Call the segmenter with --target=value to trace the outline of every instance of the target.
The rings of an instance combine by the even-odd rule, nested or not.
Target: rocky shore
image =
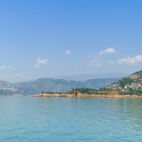
[[[34,98],[39,98],[54,97],[61,97],[76,98],[142,98],[142,96],[134,95],[127,95],[113,94],[83,94],[80,93],[76,94],[43,94],[33,95]]]

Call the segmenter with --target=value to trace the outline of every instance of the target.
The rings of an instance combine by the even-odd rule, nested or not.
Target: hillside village
[[[131,95],[135,94],[136,95],[142,95],[142,71],[138,71],[140,72],[137,72],[133,74],[118,81],[114,83],[110,86],[107,88],[110,88],[114,90],[119,90],[122,95],[128,94]]]

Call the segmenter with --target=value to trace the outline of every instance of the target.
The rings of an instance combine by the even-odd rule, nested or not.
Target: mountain
[[[64,92],[72,90],[74,88],[98,88],[103,87],[109,85],[113,82],[117,80],[118,79],[95,79],[84,81],[76,81],[72,80],[70,81],[62,79],[55,79],[45,78],[41,78],[43,79],[39,79],[34,81],[24,82],[14,83],[14,86],[15,84],[16,88],[18,88],[25,94],[32,94],[39,93],[43,91],[49,91],[60,92]]]
[[[0,81],[0,94],[7,95],[21,94],[26,95],[34,94],[39,93],[43,91],[49,91],[60,92],[64,92],[69,91],[75,88],[99,88],[107,86],[111,84],[111,83],[116,81],[118,79],[107,78],[109,79],[92,79],[84,81],[79,81],[59,79],[43,78],[32,81],[22,82],[20,82],[12,83],[4,81]]]
[[[3,94],[7,95],[11,94],[9,95],[18,94],[22,94],[22,90],[18,88],[13,84],[5,81],[0,81],[0,95]]]
[[[119,90],[122,94],[136,94],[141,95],[142,93],[142,71],[140,71],[128,76],[123,78],[119,80],[115,78],[111,78],[91,79],[83,81],[69,80],[61,79],[43,78],[31,81],[24,82],[20,82],[12,83],[4,81],[0,81],[0,94],[12,95],[15,94],[24,94],[24,95],[40,93],[40,92],[45,91],[64,92],[69,91],[75,88],[87,88],[96,89],[101,88],[107,86],[110,88]]]
[[[124,78],[123,78],[115,83],[114,83],[109,87],[115,89],[120,90],[121,94],[129,94],[134,95],[132,94],[138,95],[142,95],[142,71],[138,71],[138,72],[132,74]]]
[[[97,79],[112,78],[121,78],[126,76],[129,74],[124,73],[126,74],[122,73],[101,73],[103,74],[99,73],[101,74],[88,74],[78,75],[66,76],[62,76],[52,77],[55,79],[60,79],[71,80],[80,81],[84,81],[92,79]]]

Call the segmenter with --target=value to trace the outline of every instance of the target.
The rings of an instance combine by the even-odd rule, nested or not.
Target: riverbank
[[[82,94],[78,93],[80,94],[75,95],[77,94],[43,94],[33,95],[34,98],[41,98],[56,97],[61,97],[76,98],[142,98],[142,96],[134,95],[127,95],[113,94]]]

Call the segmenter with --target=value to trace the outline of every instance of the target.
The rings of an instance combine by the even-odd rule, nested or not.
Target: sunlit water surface
[[[84,99],[62,98],[45,98],[47,99],[39,98],[33,98],[30,96],[0,96],[0,142],[142,142],[142,99]]]

